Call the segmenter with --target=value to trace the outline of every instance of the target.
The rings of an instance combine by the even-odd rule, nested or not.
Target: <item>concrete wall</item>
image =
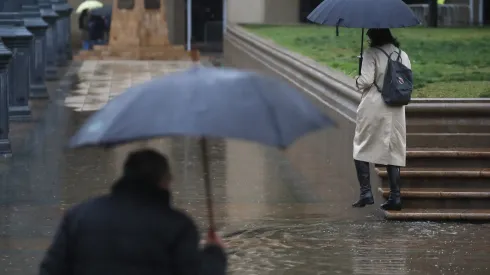
[[[264,23],[269,24],[293,24],[299,22],[299,16],[300,0],[266,0],[265,4],[265,18]]]
[[[227,7],[227,18],[229,22],[240,23],[263,23],[265,19],[265,4],[266,0],[249,0],[245,1],[241,0],[228,0]]]
[[[228,0],[227,9],[227,17],[229,22],[238,23],[261,24],[284,24],[299,23],[299,0],[246,0],[248,1],[240,0]]]

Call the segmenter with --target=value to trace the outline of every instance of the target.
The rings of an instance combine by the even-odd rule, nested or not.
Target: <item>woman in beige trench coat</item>
[[[385,104],[381,94],[378,89],[382,89],[389,54],[393,60],[400,54],[402,63],[409,68],[411,67],[407,54],[399,49],[399,43],[392,35],[389,29],[369,29],[367,35],[370,40],[370,47],[365,52],[360,76],[356,80],[357,87],[362,93],[362,98],[357,110],[356,127],[353,145],[353,155],[361,192],[359,200],[354,203],[352,207],[363,207],[374,202],[371,189],[369,163],[386,165],[390,184],[390,195],[388,200],[380,207],[385,210],[401,210],[400,187],[400,167],[405,166],[406,156],[406,136],[405,107],[392,107]]]

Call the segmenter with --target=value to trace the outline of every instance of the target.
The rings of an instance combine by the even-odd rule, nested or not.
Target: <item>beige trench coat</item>
[[[356,127],[353,145],[353,159],[383,165],[405,166],[406,158],[406,130],[405,107],[391,107],[385,104],[380,93],[373,84],[375,79],[377,85],[382,89],[384,77],[388,59],[385,54],[378,49],[374,48],[370,48],[364,52],[363,64],[361,74],[356,80],[357,87],[362,93],[362,98],[357,110]],[[397,53],[392,55],[392,59],[397,58],[398,49],[389,43],[381,48],[389,54],[396,50]],[[410,61],[406,53],[402,51],[401,56],[403,64],[411,69]]]

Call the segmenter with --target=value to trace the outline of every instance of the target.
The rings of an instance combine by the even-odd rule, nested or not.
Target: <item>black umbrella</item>
[[[231,69],[196,67],[184,72],[174,73],[131,88],[120,96],[113,100],[92,116],[71,140],[71,147],[98,146],[112,146],[128,142],[166,136],[189,136],[200,137],[210,230],[214,232],[214,224],[211,195],[210,177],[208,164],[207,137],[236,138],[261,143],[283,149],[307,133],[333,125],[332,121],[295,88],[279,80],[251,72]]]
[[[361,49],[359,63],[359,75],[361,71],[363,50],[364,34],[364,28],[399,28],[419,25],[421,23],[409,7],[401,0],[325,0],[319,5],[308,15],[307,19],[315,23],[323,25],[336,26],[338,31],[339,26],[350,28],[362,28],[362,32]]]
[[[110,17],[112,14],[112,5],[103,5],[105,6],[95,9],[91,10],[90,13],[91,15],[103,17]]]

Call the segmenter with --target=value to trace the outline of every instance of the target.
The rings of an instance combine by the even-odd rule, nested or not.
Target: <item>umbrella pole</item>
[[[363,60],[364,38],[364,28],[362,28],[361,45],[360,55],[359,59],[359,63],[358,74],[361,75],[362,64]]]
[[[205,191],[207,211],[208,211],[209,226],[209,230],[208,234],[214,235],[216,229],[214,220],[213,207],[213,203],[211,187],[211,182],[209,164],[207,139],[203,137],[200,140],[200,144],[202,157],[202,161],[204,178]]]

